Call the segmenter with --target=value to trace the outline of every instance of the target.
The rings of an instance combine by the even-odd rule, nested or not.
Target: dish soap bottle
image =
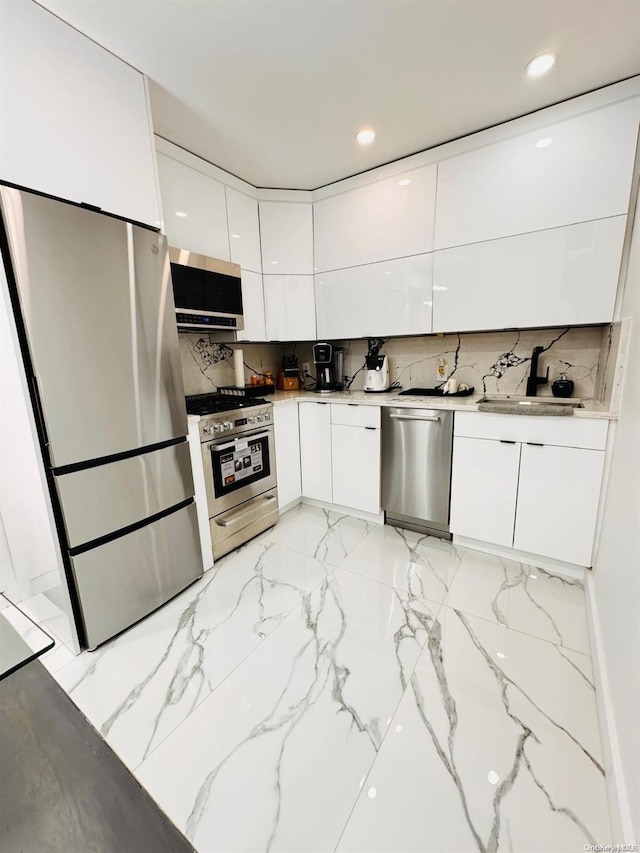
[[[437,371],[437,382],[445,382],[448,377],[446,360],[442,357],[438,358]]]
[[[553,396],[563,398],[567,398],[572,396],[574,389],[574,381],[567,379],[566,373],[561,373],[559,378],[553,382],[551,387]]]

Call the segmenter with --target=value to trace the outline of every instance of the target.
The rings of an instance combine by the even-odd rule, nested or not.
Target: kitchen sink
[[[581,400],[573,398],[539,397],[512,395],[485,395],[478,400],[479,410],[506,413],[540,415],[572,415],[575,409],[584,407]]]

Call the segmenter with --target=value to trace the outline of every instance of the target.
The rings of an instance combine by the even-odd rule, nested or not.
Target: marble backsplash
[[[477,392],[508,394],[525,394],[527,378],[530,372],[532,350],[536,346],[543,346],[544,350],[540,356],[538,375],[543,376],[549,366],[549,383],[538,387],[538,396],[551,395],[551,383],[564,371],[575,383],[574,397],[592,399],[604,384],[599,374],[600,364],[604,364],[609,327],[586,327],[438,335],[388,339],[380,352],[388,356],[391,383],[398,381],[403,388],[437,386],[437,367],[440,357],[446,360],[448,375],[475,388]],[[367,340],[335,341],[345,349],[345,375],[352,376],[363,366],[367,348]],[[300,361],[311,359],[311,347],[300,344],[298,350]],[[364,371],[360,371],[351,386],[352,390],[362,390]]]
[[[388,356],[391,382],[399,382],[403,388],[437,386],[437,360],[445,358],[448,375],[475,388],[479,392],[507,394],[524,394],[534,346],[544,347],[539,360],[539,375],[543,376],[549,366],[549,384],[539,386],[538,396],[551,395],[551,383],[564,371],[575,383],[574,397],[602,399],[611,380],[611,327],[589,327],[438,335],[387,339],[381,351]],[[276,376],[284,353],[298,354],[300,365],[305,360],[313,364],[311,343],[283,344],[256,343],[228,344],[215,342],[212,335],[181,333],[179,337],[185,390],[186,394],[212,392],[219,386],[234,385],[233,348],[243,348],[246,382],[253,375],[270,371]],[[352,376],[363,367],[367,346],[367,340],[334,341],[345,350],[345,375]],[[351,388],[361,391],[364,377],[363,369],[356,376]]]
[[[235,343],[231,345],[214,341],[214,336],[206,333],[179,333],[179,341],[185,394],[213,393],[219,386],[231,386],[235,385],[233,362],[233,349],[239,348],[243,350],[245,369],[245,382],[250,383],[252,374],[259,375],[269,371],[276,377],[286,348],[280,344]]]

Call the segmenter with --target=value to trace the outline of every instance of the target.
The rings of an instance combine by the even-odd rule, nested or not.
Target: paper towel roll
[[[243,349],[235,349],[233,359],[234,365],[235,383],[236,387],[245,387],[243,356]]]

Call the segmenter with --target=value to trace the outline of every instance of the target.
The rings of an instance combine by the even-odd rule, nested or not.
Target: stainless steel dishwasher
[[[382,407],[383,468],[382,501],[386,523],[449,539],[449,514],[452,448],[453,412],[440,410],[397,407]]]

